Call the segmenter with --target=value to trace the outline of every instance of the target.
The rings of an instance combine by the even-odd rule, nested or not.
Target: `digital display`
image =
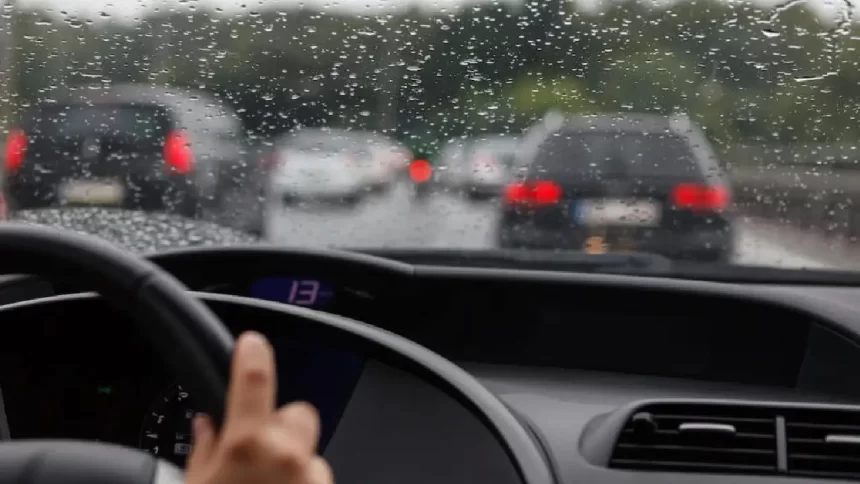
[[[256,280],[250,285],[250,296],[259,299],[274,301],[294,305],[308,307],[322,307],[326,305],[332,300],[334,293],[330,286],[320,281],[313,279],[282,277],[269,277]]]
[[[293,335],[288,337],[272,335],[272,339],[278,371],[278,394],[277,401],[281,404],[297,401],[306,401],[315,406],[320,416],[320,451],[324,450],[333,435],[362,372],[365,360],[364,355],[330,347],[326,345],[309,341],[297,341]]]

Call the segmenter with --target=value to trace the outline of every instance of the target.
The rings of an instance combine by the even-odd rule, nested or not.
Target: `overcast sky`
[[[279,5],[288,6],[306,5],[326,9],[367,13],[372,12],[383,12],[415,5],[427,10],[435,10],[450,9],[477,3],[486,3],[491,0],[17,0],[21,6],[41,5],[58,14],[63,11],[76,16],[83,16],[96,19],[102,16],[102,12],[107,13],[111,19],[127,22],[132,22],[150,10],[158,8],[169,8],[181,5],[196,5],[222,9],[229,12],[238,12],[265,8],[270,9]],[[805,0],[808,4],[825,16],[834,14],[837,10],[845,8],[847,0]],[[800,3],[804,0],[753,0],[756,4],[767,6],[788,2]],[[578,3],[586,7],[592,7],[605,0],[579,0]],[[519,0],[495,0],[499,2],[516,2]],[[656,3],[671,0],[655,0]]]

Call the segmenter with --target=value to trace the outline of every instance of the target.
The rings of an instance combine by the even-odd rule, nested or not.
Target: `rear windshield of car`
[[[292,140],[284,145],[284,149],[288,151],[304,153],[305,154],[318,154],[322,155],[339,154],[357,150],[355,146],[351,144],[335,142],[328,140]]]
[[[651,133],[581,132],[567,132],[561,131],[552,135],[540,146],[535,160],[534,169],[540,172],[563,178],[573,178],[585,176],[606,177],[643,177],[699,178],[704,175],[695,158],[693,151],[685,139],[675,135]]]
[[[153,139],[162,138],[169,128],[169,122],[162,108],[155,106],[131,105],[56,105],[40,107],[34,114],[25,128],[32,134],[48,137],[76,137],[94,134],[107,135],[130,135],[139,139]]]
[[[358,146],[355,137],[336,132],[303,131],[291,133],[281,136],[276,143],[283,148],[298,151],[311,151],[338,152]]]
[[[516,147],[516,141],[512,140],[500,140],[496,141],[484,141],[475,143],[471,148],[472,157],[482,156],[488,156],[493,158],[504,165],[509,167],[513,165]]]

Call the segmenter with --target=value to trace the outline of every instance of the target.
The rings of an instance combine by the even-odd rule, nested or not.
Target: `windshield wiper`
[[[625,253],[593,254],[544,250],[459,249],[402,249],[387,248],[383,249],[346,249],[415,265],[459,266],[475,268],[493,268],[616,274],[647,275],[665,275],[672,272],[673,264],[672,260],[660,255],[648,253]]]

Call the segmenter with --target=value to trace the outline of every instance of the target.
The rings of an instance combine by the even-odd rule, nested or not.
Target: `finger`
[[[311,452],[316,454],[320,431],[320,421],[319,414],[315,408],[306,402],[296,402],[283,407],[277,412],[277,417],[284,431],[294,440],[300,445]]]
[[[255,332],[246,332],[241,335],[237,342],[234,350],[231,380],[228,392],[225,425],[225,433],[231,432],[231,427],[242,427],[249,424],[259,425],[265,423],[274,411],[276,389],[274,356],[272,348],[264,336]]]
[[[200,414],[194,418],[192,425],[193,445],[191,454],[188,461],[188,469],[204,466],[209,460],[215,446],[215,431],[214,426],[208,416]]]
[[[305,484],[334,484],[334,475],[332,470],[328,463],[321,457],[318,456],[313,458],[308,467],[305,480]]]

